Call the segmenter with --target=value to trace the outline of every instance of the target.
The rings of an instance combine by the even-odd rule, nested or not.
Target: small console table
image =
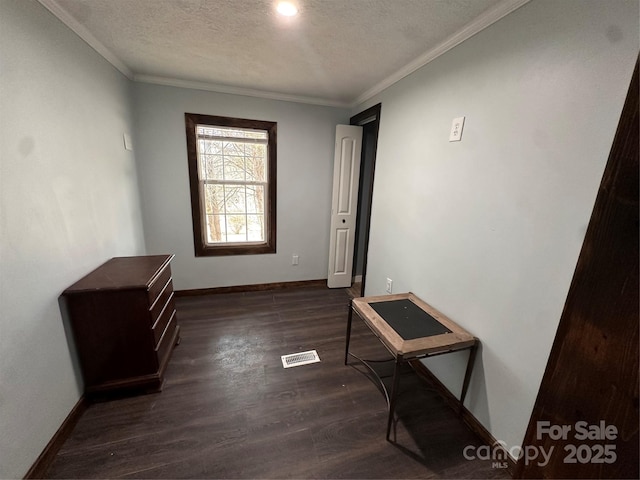
[[[444,315],[411,293],[354,298],[349,311],[346,337],[345,358],[345,366],[349,355],[364,363],[369,369],[373,371],[366,361],[349,352],[353,311],[357,314],[393,356],[395,361],[391,395],[389,396],[387,390],[382,381],[380,382],[387,398],[389,408],[386,437],[389,441],[398,391],[400,366],[404,362],[468,349],[470,352],[462,388],[460,400],[462,406],[467,392],[479,341],[473,336]]]

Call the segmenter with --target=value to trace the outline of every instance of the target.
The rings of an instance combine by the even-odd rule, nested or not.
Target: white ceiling
[[[41,0],[39,1],[128,77],[134,80],[329,105],[348,106],[365,100],[525,3],[529,0],[295,0],[300,13],[294,18],[281,17],[275,11],[275,0]]]

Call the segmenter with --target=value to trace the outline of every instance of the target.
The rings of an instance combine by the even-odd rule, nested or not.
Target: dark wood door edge
[[[89,401],[82,395],[68,415],[24,477],[26,479],[34,479],[47,478],[47,472],[58,452],[68,437],[69,437],[78,421],[89,405]]]

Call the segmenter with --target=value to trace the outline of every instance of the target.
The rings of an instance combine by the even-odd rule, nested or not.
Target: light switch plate
[[[465,118],[463,115],[462,117],[458,117],[453,119],[449,140],[451,142],[457,141],[461,141],[462,131],[464,126]]]
[[[124,135],[123,133],[124,145],[125,149],[129,151],[132,151],[133,149],[132,139],[130,134],[125,133]]]

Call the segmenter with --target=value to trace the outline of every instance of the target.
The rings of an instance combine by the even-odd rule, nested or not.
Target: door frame
[[[365,126],[373,125],[374,142],[372,156],[371,175],[366,179],[364,175],[365,161],[365,152],[364,135],[360,166],[359,188],[356,221],[355,245],[353,253],[353,264],[356,265],[359,247],[359,238],[364,235],[362,279],[360,296],[364,295],[366,280],[366,275],[370,232],[371,210],[373,196],[373,189],[374,181],[380,119],[381,109],[381,103],[379,103],[355,115],[350,118],[350,125]],[[361,218],[363,205],[367,205],[369,213],[366,223],[366,227],[364,232],[360,231]],[[371,186],[369,195],[363,199],[363,190],[362,186],[365,181],[370,182]]]

